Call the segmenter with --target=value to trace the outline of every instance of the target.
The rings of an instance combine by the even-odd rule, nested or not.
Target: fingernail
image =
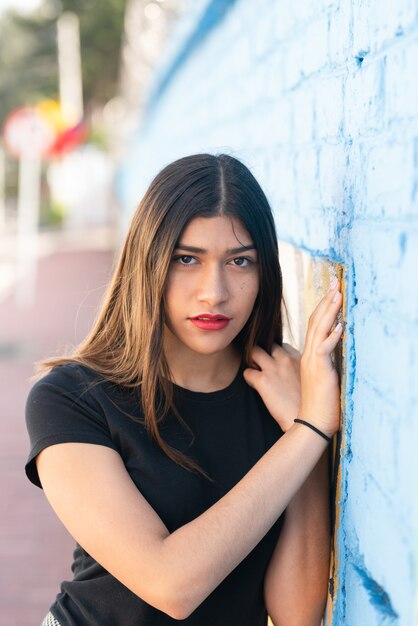
[[[336,291],[333,297],[332,302],[336,302],[340,294],[340,292],[338,291]]]
[[[329,291],[333,290],[336,286],[338,281],[337,277],[334,276],[331,281],[330,286],[328,291]]]
[[[335,328],[334,327],[334,332],[338,332],[342,327],[342,324],[340,323],[339,322]]]

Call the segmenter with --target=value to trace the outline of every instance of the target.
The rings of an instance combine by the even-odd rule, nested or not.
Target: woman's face
[[[209,355],[225,350],[244,326],[252,311],[259,288],[258,265],[257,251],[249,234],[238,219],[217,215],[216,217],[198,217],[191,220],[182,232],[172,257],[165,290],[165,303],[166,325],[173,335],[169,339],[180,350],[185,348],[197,353]],[[194,322],[190,319],[205,314],[226,316],[230,320],[225,324],[212,324],[215,328],[211,329],[206,322]],[[252,248],[245,250],[243,246]]]

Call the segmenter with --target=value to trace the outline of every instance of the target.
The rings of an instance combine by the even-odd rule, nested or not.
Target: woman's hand
[[[259,346],[253,347],[252,358],[255,364],[260,367],[260,370],[250,367],[243,371],[244,378],[249,385],[257,390],[271,415],[285,432],[294,424],[293,420],[297,417],[301,400],[300,363],[301,355],[297,350],[288,344],[283,343],[281,347],[274,342],[271,356]]]
[[[340,393],[337,373],[332,363],[331,354],[342,335],[342,326],[336,331],[330,331],[341,306],[342,296],[337,290],[341,284],[338,282],[321,300],[309,318],[304,350],[302,356],[293,348],[286,343],[281,347],[274,343],[271,356],[259,346],[255,346],[251,357],[260,370],[251,367],[244,370],[243,375],[247,383],[258,391],[271,415],[285,432],[294,424],[294,418],[299,417],[315,425],[327,435],[332,436],[340,428]],[[337,293],[336,302],[332,299]]]
[[[304,349],[301,360],[301,378],[302,396],[299,417],[313,424],[329,436],[333,436],[340,428],[340,393],[338,376],[331,359],[331,354],[341,337],[343,329],[341,325],[331,332],[331,328],[342,305],[342,295],[339,291],[341,281],[337,281],[315,308],[309,319]]]

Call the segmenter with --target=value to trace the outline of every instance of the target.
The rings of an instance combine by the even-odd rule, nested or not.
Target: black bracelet
[[[312,429],[323,437],[329,442],[333,441],[332,440],[332,438],[326,435],[316,427],[308,422],[305,421],[295,417],[294,422],[296,422],[304,424]]]

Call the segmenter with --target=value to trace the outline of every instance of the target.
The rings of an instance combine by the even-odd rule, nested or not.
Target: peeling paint
[[[354,570],[358,573],[364,587],[368,594],[372,604],[383,616],[391,618],[391,622],[395,623],[399,617],[398,613],[393,608],[388,593],[383,588],[370,574],[365,567],[361,567],[357,565],[353,565]]]

